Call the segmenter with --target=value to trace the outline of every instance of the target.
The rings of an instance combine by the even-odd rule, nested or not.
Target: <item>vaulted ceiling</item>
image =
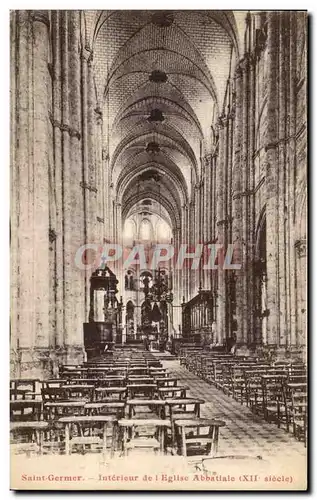
[[[182,206],[190,200],[192,185],[199,180],[201,158],[208,148],[211,135],[211,129],[223,107],[228,79],[240,51],[245,13],[234,13],[229,11],[85,11],[84,21],[86,34],[86,43],[93,49],[95,88],[98,102],[103,111],[104,125],[104,142],[110,161],[111,180],[123,207],[123,216],[131,212],[133,205],[141,202],[143,198],[155,200],[154,207],[161,204],[168,213],[174,226],[180,224]],[[153,179],[153,172],[159,174],[159,182]]]

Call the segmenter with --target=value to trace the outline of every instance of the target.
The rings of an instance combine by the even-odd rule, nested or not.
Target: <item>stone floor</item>
[[[238,454],[256,456],[268,457],[281,455],[285,458],[286,456],[293,457],[305,457],[307,451],[302,442],[298,442],[294,437],[283,429],[279,429],[275,423],[270,424],[266,422],[260,417],[253,414],[250,409],[236,401],[231,397],[226,395],[220,390],[200,379],[192,373],[180,366],[179,360],[173,361],[162,361],[164,367],[172,373],[184,384],[190,387],[189,396],[205,399],[206,403],[201,406],[201,417],[218,418],[226,422],[226,426],[220,429],[219,454],[223,455],[234,455]]]

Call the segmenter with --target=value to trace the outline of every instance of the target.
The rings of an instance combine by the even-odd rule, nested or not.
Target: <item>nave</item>
[[[16,10],[10,15],[11,69],[11,244],[10,397],[13,470],[41,474],[79,474],[82,487],[109,488],[108,480],[98,479],[101,473],[135,469],[145,475],[150,462],[155,470],[178,474],[224,470],[228,474],[243,464],[244,473],[267,468],[284,478],[280,487],[301,488],[305,482],[307,443],[307,261],[307,11],[130,10]],[[40,480],[30,480],[32,486],[43,486]]]

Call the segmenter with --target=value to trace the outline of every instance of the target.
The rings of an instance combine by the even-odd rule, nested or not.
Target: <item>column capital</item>
[[[235,100],[233,104],[231,107],[228,115],[228,119],[233,120],[235,117],[236,111]]]
[[[42,10],[32,10],[31,13],[31,18],[33,22],[41,22],[50,27],[49,12],[50,11]]]
[[[211,164],[212,160],[212,154],[210,153],[206,155],[205,154],[204,161],[205,166],[207,166]]]
[[[295,242],[295,247],[297,254],[297,255],[299,258],[304,257],[306,257],[307,253],[307,244],[306,239],[300,239]]]
[[[88,63],[86,64],[91,64],[93,60],[93,50],[87,45],[83,47],[82,46],[81,55],[82,59],[86,61]]]
[[[228,116],[224,114],[223,114],[219,116],[217,122],[218,127],[222,129],[223,128],[227,125],[228,120]]]
[[[99,126],[103,121],[103,115],[102,110],[98,105],[94,110],[97,123]]]
[[[249,54],[245,54],[243,58],[238,62],[235,71],[235,78],[241,78],[248,68],[250,63],[250,58]]]
[[[97,193],[98,191],[96,187],[91,185],[86,182],[80,182],[80,186],[84,189],[85,189],[91,192]]]
[[[201,180],[197,182],[194,187],[196,191],[200,190],[203,185],[203,181]]]
[[[104,148],[102,150],[102,160],[106,161],[109,160],[108,150]]]
[[[254,69],[255,65],[256,65],[257,61],[259,58],[259,54],[255,52],[252,52],[249,56],[249,64],[252,69]]]

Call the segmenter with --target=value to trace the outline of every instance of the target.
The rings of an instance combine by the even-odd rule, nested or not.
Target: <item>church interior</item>
[[[11,446],[38,459],[59,453],[65,466],[92,455],[111,462],[145,452],[150,456],[205,464],[204,472],[214,470],[216,457],[244,456],[246,460],[305,460],[307,437],[307,301],[306,238],[307,216],[307,13],[303,11],[104,10],[15,10],[10,16],[11,110],[11,249],[10,388]]]

